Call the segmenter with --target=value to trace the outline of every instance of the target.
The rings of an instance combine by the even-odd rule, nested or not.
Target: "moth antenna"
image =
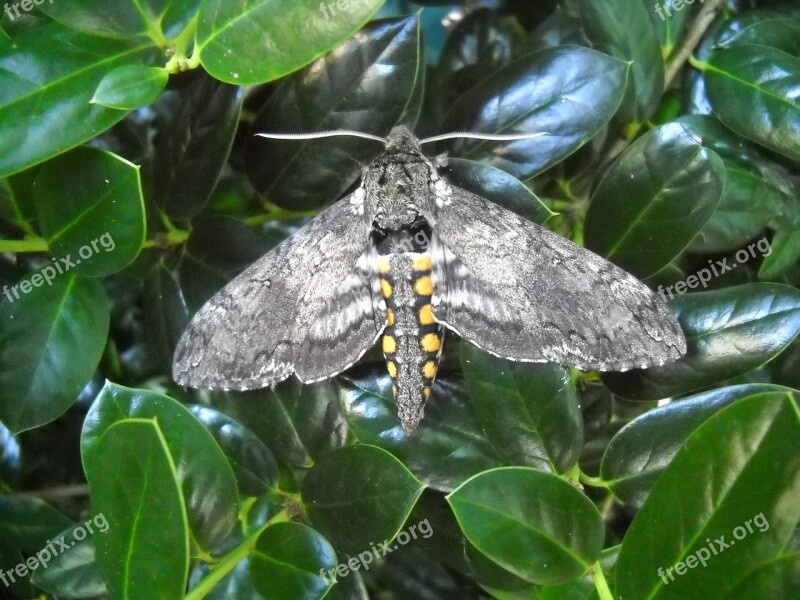
[[[388,140],[382,137],[353,130],[339,129],[309,133],[257,133],[255,136],[273,139],[292,140],[308,140],[315,139],[338,136],[345,136],[358,137],[383,143],[384,145],[388,145]]]
[[[464,138],[477,139],[491,141],[509,141],[531,139],[543,136],[550,135],[545,132],[540,132],[528,134],[489,134],[470,132],[452,132],[422,139],[419,143],[422,144],[457,138]]]

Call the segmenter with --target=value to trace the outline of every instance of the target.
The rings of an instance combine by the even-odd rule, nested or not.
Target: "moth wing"
[[[454,186],[437,198],[438,211],[432,250],[434,257],[434,314],[439,321],[484,350],[508,359],[537,362],[555,362],[589,370],[620,370],[650,366],[679,358],[686,352],[685,338],[676,318],[652,291],[630,274],[597,255],[483,198]]]
[[[198,311],[181,337],[174,356],[173,375],[179,384],[219,389],[253,389],[272,385],[296,373],[301,380],[308,382],[333,376],[358,360],[374,343],[385,324],[379,315],[373,281],[368,272],[371,249],[369,226],[354,213],[348,197],[330,207],[249,267],[224,287]]]

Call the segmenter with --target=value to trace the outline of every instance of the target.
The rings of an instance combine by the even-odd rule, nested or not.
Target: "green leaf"
[[[638,400],[654,400],[685,393],[747,373],[772,359],[792,341],[800,331],[800,291],[789,286],[765,283],[754,283],[724,289],[690,294],[676,297],[670,304],[677,316],[687,339],[687,354],[677,361],[645,369],[636,369],[623,373],[604,373],[603,382],[617,395]]]
[[[450,109],[441,127],[442,131],[463,131],[496,133],[543,132],[547,134],[533,139],[510,142],[496,142],[461,140],[452,146],[454,156],[483,162],[506,171],[521,180],[525,180],[557,163],[586,143],[608,122],[616,111],[623,96],[627,67],[625,63],[590,49],[577,47],[562,47],[535,52],[524,56],[492,74],[461,97]],[[593,107],[589,112],[584,108],[588,105]]]
[[[118,67],[104,76],[100,82],[90,102],[111,108],[123,110],[131,110],[153,104],[167,85],[168,75],[166,69],[137,65]]]
[[[58,275],[45,287],[31,287],[38,281],[40,286],[47,282],[49,265],[7,291],[13,299],[16,288],[23,293],[11,303],[6,295],[0,302],[0,420],[15,434],[53,421],[70,407],[91,377],[101,358],[107,339],[110,319],[108,301],[100,283],[67,273]],[[26,287],[32,288],[25,294]]]
[[[800,230],[796,227],[790,228],[776,232],[771,243],[771,252],[765,258],[759,270],[758,275],[759,279],[770,280],[778,278],[792,269],[797,267],[800,262]]]
[[[587,571],[600,555],[604,537],[604,525],[600,514],[590,500],[570,483],[548,473],[524,467],[505,467],[484,472],[467,481],[447,498],[467,539],[492,560],[515,575],[533,583],[554,585],[573,580]]]
[[[351,554],[369,550],[372,544],[391,541],[401,529],[424,487],[400,461],[386,451],[373,446],[359,444],[344,447],[324,455],[308,472],[302,486],[302,497],[310,520],[338,549]],[[355,488],[351,482],[359,482]]]
[[[468,383],[472,407],[482,428],[495,450],[509,464],[529,466],[556,473],[563,473],[577,461],[583,446],[583,424],[575,390],[565,369],[560,365],[510,362],[484,352],[470,344],[462,344],[461,357],[463,372]]]
[[[16,436],[7,428],[0,423],[0,485],[9,485],[16,482],[19,476],[21,468],[21,450],[19,442]]]
[[[225,395],[232,409],[227,412],[256,434],[268,446],[279,461],[292,468],[303,469],[311,467],[316,459],[325,453],[343,445],[347,434],[347,427],[339,408],[336,386],[333,382],[327,381],[305,386],[293,378],[272,388],[240,393],[230,392]]]
[[[254,587],[266,598],[277,600],[319,600],[325,596],[333,583],[333,576],[320,575],[324,571],[334,570],[337,564],[337,559],[333,548],[318,532],[302,524],[286,522],[270,526],[258,537],[254,554],[250,559],[250,574]]]
[[[239,122],[244,94],[243,87],[228,85],[215,80],[204,73],[195,73],[187,86],[177,91],[179,107],[159,131],[160,135],[153,160],[152,196],[156,203],[175,219],[189,219],[200,211],[207,202],[211,195],[227,160]]]
[[[260,496],[266,493],[271,485],[276,481],[278,474],[278,466],[269,448],[253,433],[242,425],[221,412],[205,406],[194,405],[188,408],[192,413],[211,433],[226,456],[232,468],[238,484],[239,494],[246,496]]]
[[[715,54],[703,67],[709,98],[715,113],[726,126],[743,136],[776,152],[800,162],[800,102],[797,91],[800,86],[800,60],[777,49],[762,46],[736,45]]]
[[[121,419],[108,427],[89,451],[84,453],[84,462],[91,493],[93,513],[103,515],[109,524],[108,532],[94,538],[98,561],[112,597],[123,599],[133,598],[142,599],[182,598],[189,565],[189,530],[175,463],[155,419]]]
[[[601,2],[590,0],[575,0],[574,4],[579,12],[585,34],[597,49],[621,60],[630,62],[632,66],[625,96],[618,114],[623,123],[642,122],[655,112],[663,92],[665,73],[659,42],[647,11],[652,9],[642,2],[626,0],[605,0]]]
[[[353,0],[347,4],[348,8],[341,8],[345,3],[335,5],[327,4],[324,11],[317,0],[244,0],[235,4],[222,0],[204,0],[200,7],[197,34],[197,51],[204,67],[213,77],[229,83],[250,84],[267,82],[284,76],[304,66],[356,33],[381,4],[383,0]],[[287,34],[295,31],[303,31],[302,38]]]
[[[351,432],[358,441],[381,447],[399,458],[414,475],[431,488],[443,491],[451,491],[470,477],[484,470],[503,465],[502,461],[485,438],[469,406],[464,383],[445,374],[437,376],[431,396],[425,405],[425,416],[416,432],[410,437],[406,436],[398,420],[391,380],[383,364],[361,375],[355,375],[339,378],[340,395]]]
[[[734,33],[719,43],[720,48],[725,48],[736,45],[756,45],[769,46],[787,53],[795,57],[800,57],[800,24],[796,17],[792,18],[784,17],[768,18],[751,24],[740,29],[735,29]],[[747,17],[748,12],[741,16]]]
[[[320,131],[334,129],[351,129],[382,136],[387,134],[415,100],[420,64],[425,64],[419,19],[414,16],[401,19],[382,20],[371,24],[353,38],[302,71],[282,82],[261,109],[252,127],[254,132]],[[255,187],[277,205],[290,210],[304,210],[320,208],[343,194],[361,174],[363,164],[368,163],[381,149],[380,144],[356,138],[336,136],[332,138],[306,141],[273,140],[255,137],[248,141],[245,157],[248,177]],[[324,72],[325,77],[315,75]]]
[[[642,136],[624,153],[603,178],[596,189],[586,218],[585,233],[587,247],[641,278],[653,275],[671,262],[694,238],[711,216],[718,205],[725,181],[725,168],[718,154],[704,147],[686,126],[678,123],[669,123],[653,130]]]
[[[466,190],[481,196],[521,216],[538,224],[543,224],[556,214],[552,211],[527,187],[519,180],[502,170],[470,160],[452,158],[447,160],[446,167],[440,172],[447,176],[450,182]]]
[[[68,259],[74,261],[74,271],[82,275],[98,277],[120,271],[137,257],[145,240],[145,214],[139,167],[109,152],[91,147],[80,147],[49,161],[37,171],[32,190],[40,229],[51,251],[63,262]]]
[[[655,3],[648,0],[643,0],[646,11],[654,27],[661,50],[661,55],[665,59],[671,55],[675,47],[681,39],[682,34],[688,22],[694,19],[697,15],[693,8],[699,8],[703,5],[699,3],[694,7],[689,6],[695,0],[682,4],[680,10],[671,2],[662,1]],[[621,23],[618,27],[625,27]],[[669,10],[665,10],[665,5]]]
[[[120,37],[150,36],[154,42],[166,45],[166,38],[173,38],[188,24],[198,5],[200,0],[123,0],[111,3],[98,3],[93,0],[72,0],[66,3],[53,0],[36,6],[52,18],[73,29],[103,36]]]
[[[673,598],[683,600],[722,598],[742,575],[765,561],[777,556],[790,537],[800,516],[800,506],[796,501],[800,480],[800,461],[794,456],[800,440],[797,406],[787,393],[764,393],[740,400],[709,419],[689,438],[659,479],[625,536],[616,570],[618,593],[621,597],[645,600]]]
[[[164,372],[171,372],[173,355],[178,341],[189,322],[191,315],[184,296],[178,282],[178,275],[166,267],[163,262],[159,262],[145,275],[143,298],[145,323],[148,330],[148,342],[160,360]]]
[[[59,535],[70,548],[68,552],[62,552],[45,565],[45,569],[35,571],[31,579],[33,584],[60,598],[92,598],[108,595],[106,584],[96,560],[95,544],[91,536],[79,540],[75,536],[76,528],[71,527]],[[105,532],[100,529],[94,530],[89,534],[99,536],[107,532],[110,525],[104,517],[98,520],[99,514],[87,523],[100,525],[105,524]]]
[[[629,423],[614,436],[606,449],[599,474],[619,499],[629,505],[638,507],[643,504],[659,476],[670,463],[692,433],[709,418],[724,408],[741,399],[759,393],[787,389],[769,384],[746,384],[715,389],[675,401],[647,412]]]
[[[762,600],[766,598],[774,600],[789,600],[797,597],[800,592],[800,554],[796,553],[780,557],[761,566],[747,575],[724,599],[729,600]]]
[[[154,58],[155,50],[147,43],[94,37],[64,29],[60,25],[49,23],[15,36],[12,41],[0,39],[0,111],[0,176],[5,176],[25,169],[92,139],[125,117],[126,112],[89,103],[95,89],[106,74],[120,65],[147,64]],[[35,70],[30,65],[39,65]]]
[[[75,526],[73,522],[60,512],[40,499],[6,496],[0,496],[0,568],[6,572],[4,587],[10,587],[16,597],[34,597],[34,592],[29,583],[30,570],[26,562],[26,558],[33,557],[39,559],[35,566],[34,575],[48,554],[53,554],[47,548],[51,541],[57,539],[57,535],[66,528]]]
[[[131,389],[107,382],[98,395],[86,417],[81,438],[81,451],[88,480],[101,475],[94,471],[94,459],[99,453],[102,436],[119,421],[127,419],[155,419],[177,470],[179,481],[187,508],[189,521],[194,538],[205,549],[214,548],[229,534],[236,522],[238,509],[237,485],[233,472],[222,451],[210,433],[185,407],[169,397],[149,391]]]

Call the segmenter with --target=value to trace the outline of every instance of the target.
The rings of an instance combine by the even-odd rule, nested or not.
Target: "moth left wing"
[[[595,254],[481,197],[449,184],[438,192],[438,209],[432,244],[434,263],[434,286],[433,311],[436,319],[486,351],[513,360],[539,362],[555,362],[589,370],[620,370],[654,365],[679,358],[686,352],[685,338],[675,317],[650,289],[630,274]]]
[[[248,268],[224,287],[198,311],[181,337],[175,352],[173,374],[177,383],[197,387],[244,390],[269,386],[288,377],[294,372],[305,383],[331,377],[353,364],[374,344],[385,324],[378,307],[379,298],[374,287],[378,281],[369,271],[375,263],[371,258],[370,227],[354,213],[348,197],[330,207]]]

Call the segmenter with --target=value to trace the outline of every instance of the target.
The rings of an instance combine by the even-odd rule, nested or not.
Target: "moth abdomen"
[[[386,305],[386,327],[383,337],[382,346],[389,373],[394,383],[393,390],[401,421],[407,433],[414,431],[423,415],[424,404],[431,393],[431,387],[437,373],[443,337],[443,329],[433,315],[431,301],[433,293],[432,266],[430,253],[419,248],[396,252],[398,241],[408,240],[409,231],[387,235],[389,244],[379,244],[379,253],[377,270],[380,277],[381,293]]]

